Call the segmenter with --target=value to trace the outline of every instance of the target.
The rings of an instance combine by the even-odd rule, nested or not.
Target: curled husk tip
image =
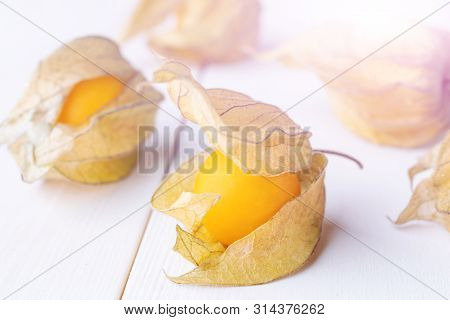
[[[433,170],[431,177],[426,178],[417,185],[407,206],[396,220],[395,224],[402,224],[414,220],[423,220],[436,222],[440,224],[450,232],[450,132],[448,132],[446,138],[439,144],[434,147],[430,152],[420,159],[417,164],[410,168],[409,175],[411,182],[415,175],[429,169]]]
[[[310,168],[312,150],[309,142],[310,132],[304,130],[294,122],[276,106],[257,101],[246,95],[238,92],[226,89],[205,89],[193,78],[189,68],[180,62],[169,61],[158,70],[154,72],[154,82],[168,83],[168,91],[171,98],[177,105],[184,117],[203,128],[205,135],[212,146],[228,156],[245,171],[264,176],[278,175],[287,172],[297,172]],[[251,126],[252,130],[248,130]]]
[[[117,45],[112,41],[103,37],[87,36],[72,41],[56,50],[39,64],[24,94],[10,114],[0,125],[0,142],[8,145],[20,168],[24,182],[32,182],[40,178],[65,178],[74,181],[92,184],[115,181],[124,177],[130,172],[136,163],[137,155],[136,149],[139,143],[138,126],[152,125],[157,104],[162,98],[161,94],[148,85],[143,75],[131,66],[122,56]],[[81,81],[103,76],[111,76],[123,83],[123,90],[115,98],[93,115],[82,126],[72,126],[58,122],[64,100],[73,87]]]
[[[249,234],[225,248],[222,244],[211,239],[201,222],[204,215],[220,197],[216,194],[196,194],[192,193],[196,175],[203,157],[198,156],[183,164],[180,169],[166,179],[153,196],[152,205],[158,210],[175,218],[186,227],[186,231],[177,225],[177,237],[174,249],[186,259],[196,265],[196,269],[177,277],[169,277],[172,281],[182,284],[221,285],[252,285],[265,283],[287,275],[301,268],[312,255],[320,238],[325,204],[324,181],[324,174],[327,161],[323,154],[315,153],[312,157],[311,171],[299,175],[302,186],[302,194],[288,202],[268,221]]]

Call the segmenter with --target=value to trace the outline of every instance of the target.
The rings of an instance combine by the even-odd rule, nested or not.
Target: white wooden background
[[[175,221],[151,210],[147,202],[162,178],[163,170],[151,175],[134,173],[124,181],[103,186],[87,186],[65,182],[43,182],[27,185],[20,180],[18,169],[5,148],[0,148],[0,297],[15,299],[258,299],[266,298],[315,299],[432,299],[441,298],[432,288],[446,297],[450,297],[450,236],[440,226],[420,222],[404,228],[394,227],[386,217],[395,218],[405,205],[411,193],[405,171],[424,150],[403,150],[376,146],[351,135],[331,113],[325,94],[322,90],[288,113],[294,120],[313,131],[313,147],[339,150],[354,155],[365,164],[363,171],[344,159],[331,157],[327,173],[327,217],[343,229],[326,221],[317,253],[312,262],[300,272],[269,284],[254,287],[224,288],[174,285],[163,274],[178,274],[192,267],[171,250],[175,237]],[[17,101],[38,61],[60,45],[49,34],[65,41],[87,34],[102,34],[116,39],[136,1],[1,0],[0,5],[0,117],[4,117]],[[418,20],[446,1],[396,1],[395,6],[385,1],[284,1],[263,1],[262,45],[268,46],[284,39],[309,26],[336,18],[345,19],[374,10],[399,13]],[[208,87],[224,87],[242,91],[258,99],[286,108],[322,84],[310,73],[285,69],[275,63],[246,62],[229,65],[208,67],[202,74],[202,83]],[[144,39],[139,38],[123,47],[126,56],[149,76],[159,60],[145,50]],[[450,5],[426,22],[450,28]],[[169,126],[175,130],[178,121],[160,111],[157,122],[158,127]],[[179,113],[168,100],[161,105],[177,117]],[[46,33],[25,19],[31,20],[50,34]],[[5,7],[2,3],[12,7],[16,13]],[[190,143],[181,138],[182,146]]]

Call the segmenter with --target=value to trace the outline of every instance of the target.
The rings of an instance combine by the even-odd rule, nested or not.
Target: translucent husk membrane
[[[412,30],[391,41],[398,34],[413,23],[387,18],[388,24],[380,24],[381,17],[374,20],[360,21],[356,24],[344,23],[334,23],[311,29],[301,34],[295,39],[277,49],[262,56],[266,58],[282,61],[285,65],[305,69],[311,69],[323,82],[331,104],[335,112],[342,122],[355,133],[373,142],[402,147],[415,147],[431,142],[448,128],[450,123],[450,35],[447,31],[417,25]]]
[[[414,220],[425,220],[439,223],[450,232],[450,131],[444,140],[433,148],[430,152],[420,159],[417,164],[410,168],[409,175],[411,182],[416,174],[429,169],[433,170],[431,176],[423,180],[417,185],[407,206],[400,215],[396,221],[397,224],[402,224]]]
[[[166,57],[183,61],[204,64],[212,62],[227,62],[242,59],[249,56],[249,53],[254,51],[257,42],[259,23],[260,6],[258,0],[217,0],[213,1],[205,0],[156,0],[151,1],[141,0],[136,9],[124,34],[124,39],[128,39],[142,32],[150,33],[149,45],[152,49]],[[162,22],[172,15],[176,19],[175,24],[172,29],[161,28]]]
[[[0,125],[0,143],[7,143],[20,168],[24,181],[31,182],[43,177],[50,178],[59,178],[64,177],[71,180],[86,183],[99,183],[115,181],[126,176],[132,169],[136,162],[137,153],[136,149],[139,143],[138,127],[152,125],[158,102],[162,99],[161,95],[146,83],[146,79],[122,57],[117,44],[105,38],[89,36],[77,39],[58,49],[39,64],[24,95],[10,114]],[[66,97],[74,86],[81,81],[101,77],[106,75],[114,77],[122,82],[124,87],[120,94],[97,112],[81,125],[73,126],[57,122]]]
[[[225,154],[240,168],[252,174],[268,177],[289,172],[297,172],[301,186],[301,194],[285,204],[266,222],[247,235],[225,247],[222,243],[215,241],[211,234],[203,225],[203,216],[220,200],[220,195],[212,193],[194,193],[194,185],[197,173],[207,154],[201,153],[179,167],[176,172],[166,178],[152,197],[152,204],[156,209],[177,219],[186,228],[177,227],[177,239],[174,249],[198,267],[180,277],[169,277],[173,281],[178,283],[210,285],[250,285],[268,282],[293,272],[303,266],[312,254],[320,237],[325,203],[324,176],[327,160],[323,154],[312,152],[308,139],[310,134],[303,131],[276,107],[255,101],[244,94],[224,89],[205,89],[193,79],[188,68],[179,63],[169,62],[155,72],[155,81],[167,83],[170,96],[185,117],[203,127],[214,128],[219,132],[221,128],[233,125],[242,129],[253,124],[259,131],[252,139],[242,139],[241,132],[231,135],[209,135],[211,145]],[[232,148],[227,148],[227,143],[231,143]],[[250,199],[256,203],[259,199]],[[273,157],[265,157],[268,153]]]
[[[220,242],[211,242],[207,231],[202,225],[202,219],[204,215],[215,203],[219,199],[219,195],[209,194],[196,194],[192,192],[196,174],[201,163],[202,155],[197,156],[181,166],[179,171],[168,177],[155,193],[152,199],[152,204],[157,210],[174,217],[183,224],[186,231],[177,226],[177,239],[174,249],[198,268],[179,277],[169,277],[173,281],[179,283],[213,285],[250,285],[268,282],[293,272],[303,266],[312,254],[319,240],[322,226],[325,199],[324,184],[324,174],[327,161],[323,154],[318,153],[313,155],[310,173],[299,174],[299,180],[303,186],[301,195],[288,202],[267,222],[246,236],[225,248]],[[192,172],[185,169],[191,168]]]

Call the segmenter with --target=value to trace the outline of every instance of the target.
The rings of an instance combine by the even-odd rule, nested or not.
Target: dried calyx
[[[28,182],[32,182],[42,177],[63,178],[86,183],[98,183],[114,181],[124,177],[131,171],[136,161],[136,148],[139,143],[136,132],[139,126],[152,124],[157,104],[163,97],[148,85],[142,86],[147,80],[123,58],[117,45],[110,40],[100,37],[84,37],[75,40],[57,50],[40,63],[24,95],[5,121],[0,126],[0,143],[7,143],[20,167],[23,179]]]
[[[210,154],[199,154],[179,167],[176,172],[166,178],[153,196],[152,203],[156,209],[179,220],[186,228],[177,227],[177,240],[174,249],[188,260],[198,267],[182,276],[170,278],[175,282],[180,283],[220,285],[248,285],[268,282],[286,275],[300,268],[312,254],[320,237],[325,200],[324,187],[324,174],[327,161],[323,154],[312,152],[307,135],[276,107],[255,101],[244,94],[224,89],[205,89],[193,79],[188,67],[171,61],[155,72],[155,81],[167,83],[170,96],[185,117],[204,128],[217,128],[217,136],[209,135],[214,151]],[[243,129],[251,125],[255,126],[263,140],[242,139],[239,131],[235,134],[220,134],[220,128],[231,126]],[[294,125],[297,130],[286,130]],[[278,161],[286,158],[290,161]],[[260,156],[269,154],[273,157]]]

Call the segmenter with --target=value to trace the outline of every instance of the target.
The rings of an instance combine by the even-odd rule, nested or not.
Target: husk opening
[[[169,277],[176,283],[208,285],[251,285],[265,283],[287,275],[300,268],[311,256],[319,240],[322,226],[325,202],[324,181],[324,174],[327,161],[323,154],[315,153],[312,158],[311,172],[300,174],[299,178],[302,184],[302,194],[285,204],[270,220],[246,236],[232,244],[222,251],[220,243],[208,240],[203,234],[205,230],[201,225],[201,219],[208,210],[196,211],[191,206],[193,201],[186,201],[186,197],[201,197],[192,193],[195,176],[205,155],[199,155],[180,166],[179,170],[167,178],[155,193],[152,199],[152,204],[157,210],[171,215],[187,227],[187,232],[177,227],[178,238],[174,249],[184,257],[199,267],[179,277]],[[207,195],[210,200],[204,200],[203,207],[208,208],[214,205],[216,198]],[[184,198],[185,207],[179,207],[179,198]],[[178,211],[177,216],[170,213],[175,206]]]
[[[66,178],[73,181],[88,183],[101,183],[115,181],[127,175],[135,165],[137,155],[136,148],[140,142],[138,136],[138,127],[152,125],[158,102],[162,99],[162,95],[146,84],[144,77],[123,58],[117,45],[110,40],[100,37],[90,36],[77,39],[58,49],[40,63],[23,97],[0,127],[0,142],[8,144],[21,170],[24,182],[32,182],[42,177],[53,178]],[[81,81],[96,78],[105,75],[113,76],[124,84],[124,89],[116,98],[94,115],[83,125],[76,127],[56,123],[65,97],[74,85]]]

